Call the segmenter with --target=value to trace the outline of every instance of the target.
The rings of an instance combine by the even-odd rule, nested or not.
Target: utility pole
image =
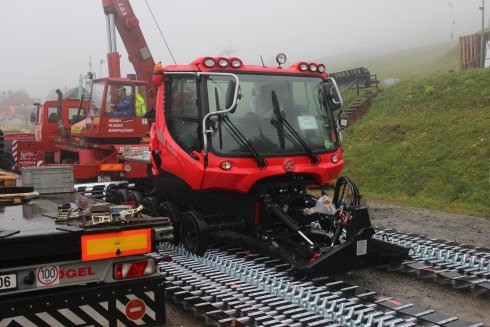
[[[486,45],[485,44],[485,40],[484,35],[485,37],[484,28],[484,17],[485,7],[484,9],[485,0],[482,0],[482,6],[479,8],[482,12],[482,21],[481,40],[480,59],[481,65],[479,66],[483,68],[485,65],[485,49]]]
[[[100,64],[99,69],[99,78],[103,77],[102,76],[101,69],[102,65],[104,62],[103,58],[102,60],[101,58],[99,64]]]
[[[451,31],[451,39],[455,38],[454,37],[454,27],[455,23],[454,8],[452,3],[448,1],[447,3],[448,5],[451,9],[452,14]]]

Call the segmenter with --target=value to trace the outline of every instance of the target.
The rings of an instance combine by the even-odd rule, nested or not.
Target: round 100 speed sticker
[[[40,267],[36,269],[36,277],[37,287],[41,287],[59,284],[59,267],[57,266],[43,266],[45,267]]]

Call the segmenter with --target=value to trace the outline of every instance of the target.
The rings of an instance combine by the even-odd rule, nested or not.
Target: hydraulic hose
[[[290,230],[298,234],[311,246],[315,245],[314,244],[300,229],[298,225],[286,214],[279,208],[274,204],[270,205],[270,210],[279,218],[285,223]]]

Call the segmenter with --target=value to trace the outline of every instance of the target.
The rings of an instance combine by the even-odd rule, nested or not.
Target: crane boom
[[[153,88],[152,79],[153,70],[155,63],[139,25],[139,21],[136,17],[132,8],[128,0],[102,0],[104,11],[106,15],[108,42],[109,51],[107,55],[108,63],[109,77],[121,77],[120,66],[120,56],[117,50],[115,34],[116,27],[127,51],[129,59],[135,70],[137,79],[148,82],[148,107],[153,108],[155,104],[155,97],[156,93]]]

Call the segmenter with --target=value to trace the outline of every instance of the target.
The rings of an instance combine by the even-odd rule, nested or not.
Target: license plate
[[[98,178],[98,182],[110,182],[111,180],[111,176],[107,175],[99,175]]]
[[[17,288],[16,274],[10,274],[6,275],[0,275],[0,290],[3,290]]]

